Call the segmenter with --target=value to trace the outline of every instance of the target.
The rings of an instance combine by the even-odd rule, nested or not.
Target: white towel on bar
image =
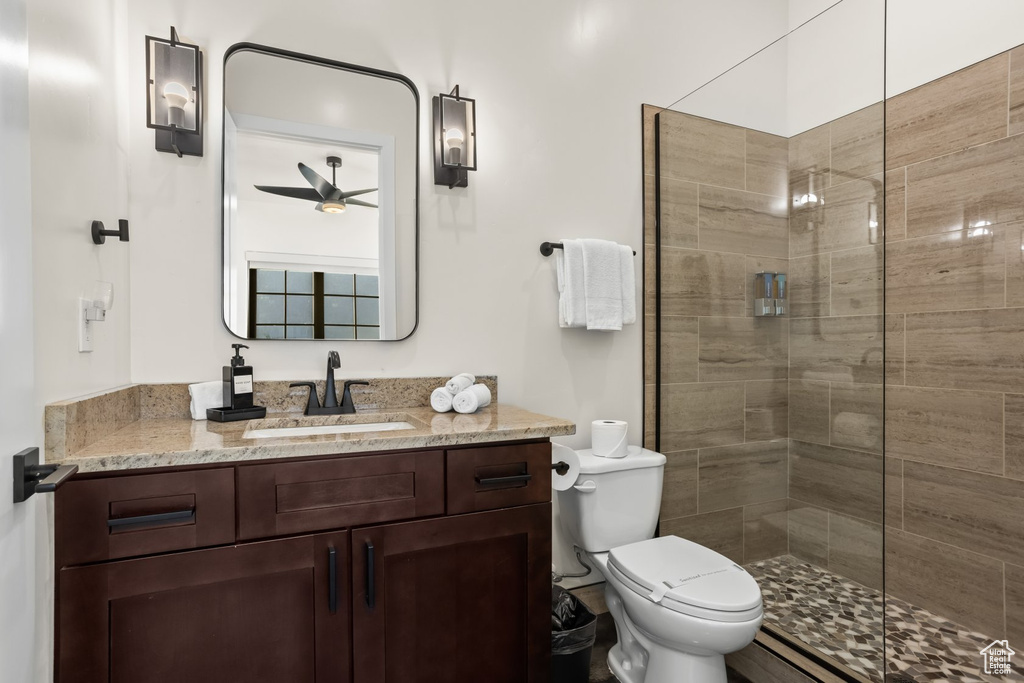
[[[621,330],[623,323],[623,287],[621,248],[617,243],[604,240],[584,239],[582,245],[584,272],[584,290],[586,314],[586,326],[588,330]]]
[[[622,303],[622,325],[634,324],[636,320],[636,283],[635,278],[634,255],[631,247],[620,245],[621,265]]]
[[[586,326],[586,302],[584,288],[584,271],[582,245],[581,240],[567,239],[561,241],[563,248],[555,251],[557,276],[559,295],[559,325],[563,328],[581,328]]]
[[[207,408],[223,408],[223,381],[211,381],[209,382],[190,384],[188,388],[191,399],[190,406],[190,412],[193,420],[207,420]]]

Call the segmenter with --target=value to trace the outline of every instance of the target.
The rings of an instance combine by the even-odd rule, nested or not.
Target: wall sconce
[[[476,142],[475,137],[475,100],[460,96],[458,84],[450,93],[433,97],[434,143],[434,176],[436,185],[446,185],[450,189],[456,187],[468,187],[468,172],[477,170]]]
[[[184,43],[179,40],[176,30],[172,25],[169,40],[146,36],[147,108],[147,126],[156,130],[155,146],[158,151],[174,153],[178,155],[203,156],[202,111],[202,54],[198,46]]]

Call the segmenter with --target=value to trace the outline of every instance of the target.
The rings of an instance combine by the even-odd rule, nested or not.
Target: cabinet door
[[[348,533],[334,533],[63,569],[60,574],[58,681],[62,683],[181,683],[221,683],[225,681],[317,683],[343,683],[350,680]]]
[[[355,683],[462,683],[484,680],[490,683],[516,683],[548,681],[550,674],[550,545],[551,511],[549,503],[502,510],[368,528],[352,531],[353,629],[354,679]]]

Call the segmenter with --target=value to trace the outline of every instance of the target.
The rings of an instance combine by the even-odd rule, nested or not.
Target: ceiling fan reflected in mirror
[[[332,181],[329,182],[308,166],[300,162],[297,168],[311,187],[301,188],[254,185],[256,189],[268,193],[293,198],[316,202],[316,210],[326,213],[335,214],[343,213],[349,205],[373,208],[378,208],[378,205],[351,198],[360,195],[376,192],[378,188],[367,189],[345,192],[338,188],[336,176],[337,170],[343,163],[339,156],[328,156],[325,163],[332,168]]]

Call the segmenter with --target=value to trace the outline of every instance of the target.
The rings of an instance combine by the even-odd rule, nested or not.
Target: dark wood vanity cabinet
[[[55,496],[57,579],[56,679],[59,683],[152,682],[436,683],[478,681],[518,683],[547,681],[549,676],[550,444],[538,441],[475,447],[357,455],[124,475],[93,476],[69,482]]]

